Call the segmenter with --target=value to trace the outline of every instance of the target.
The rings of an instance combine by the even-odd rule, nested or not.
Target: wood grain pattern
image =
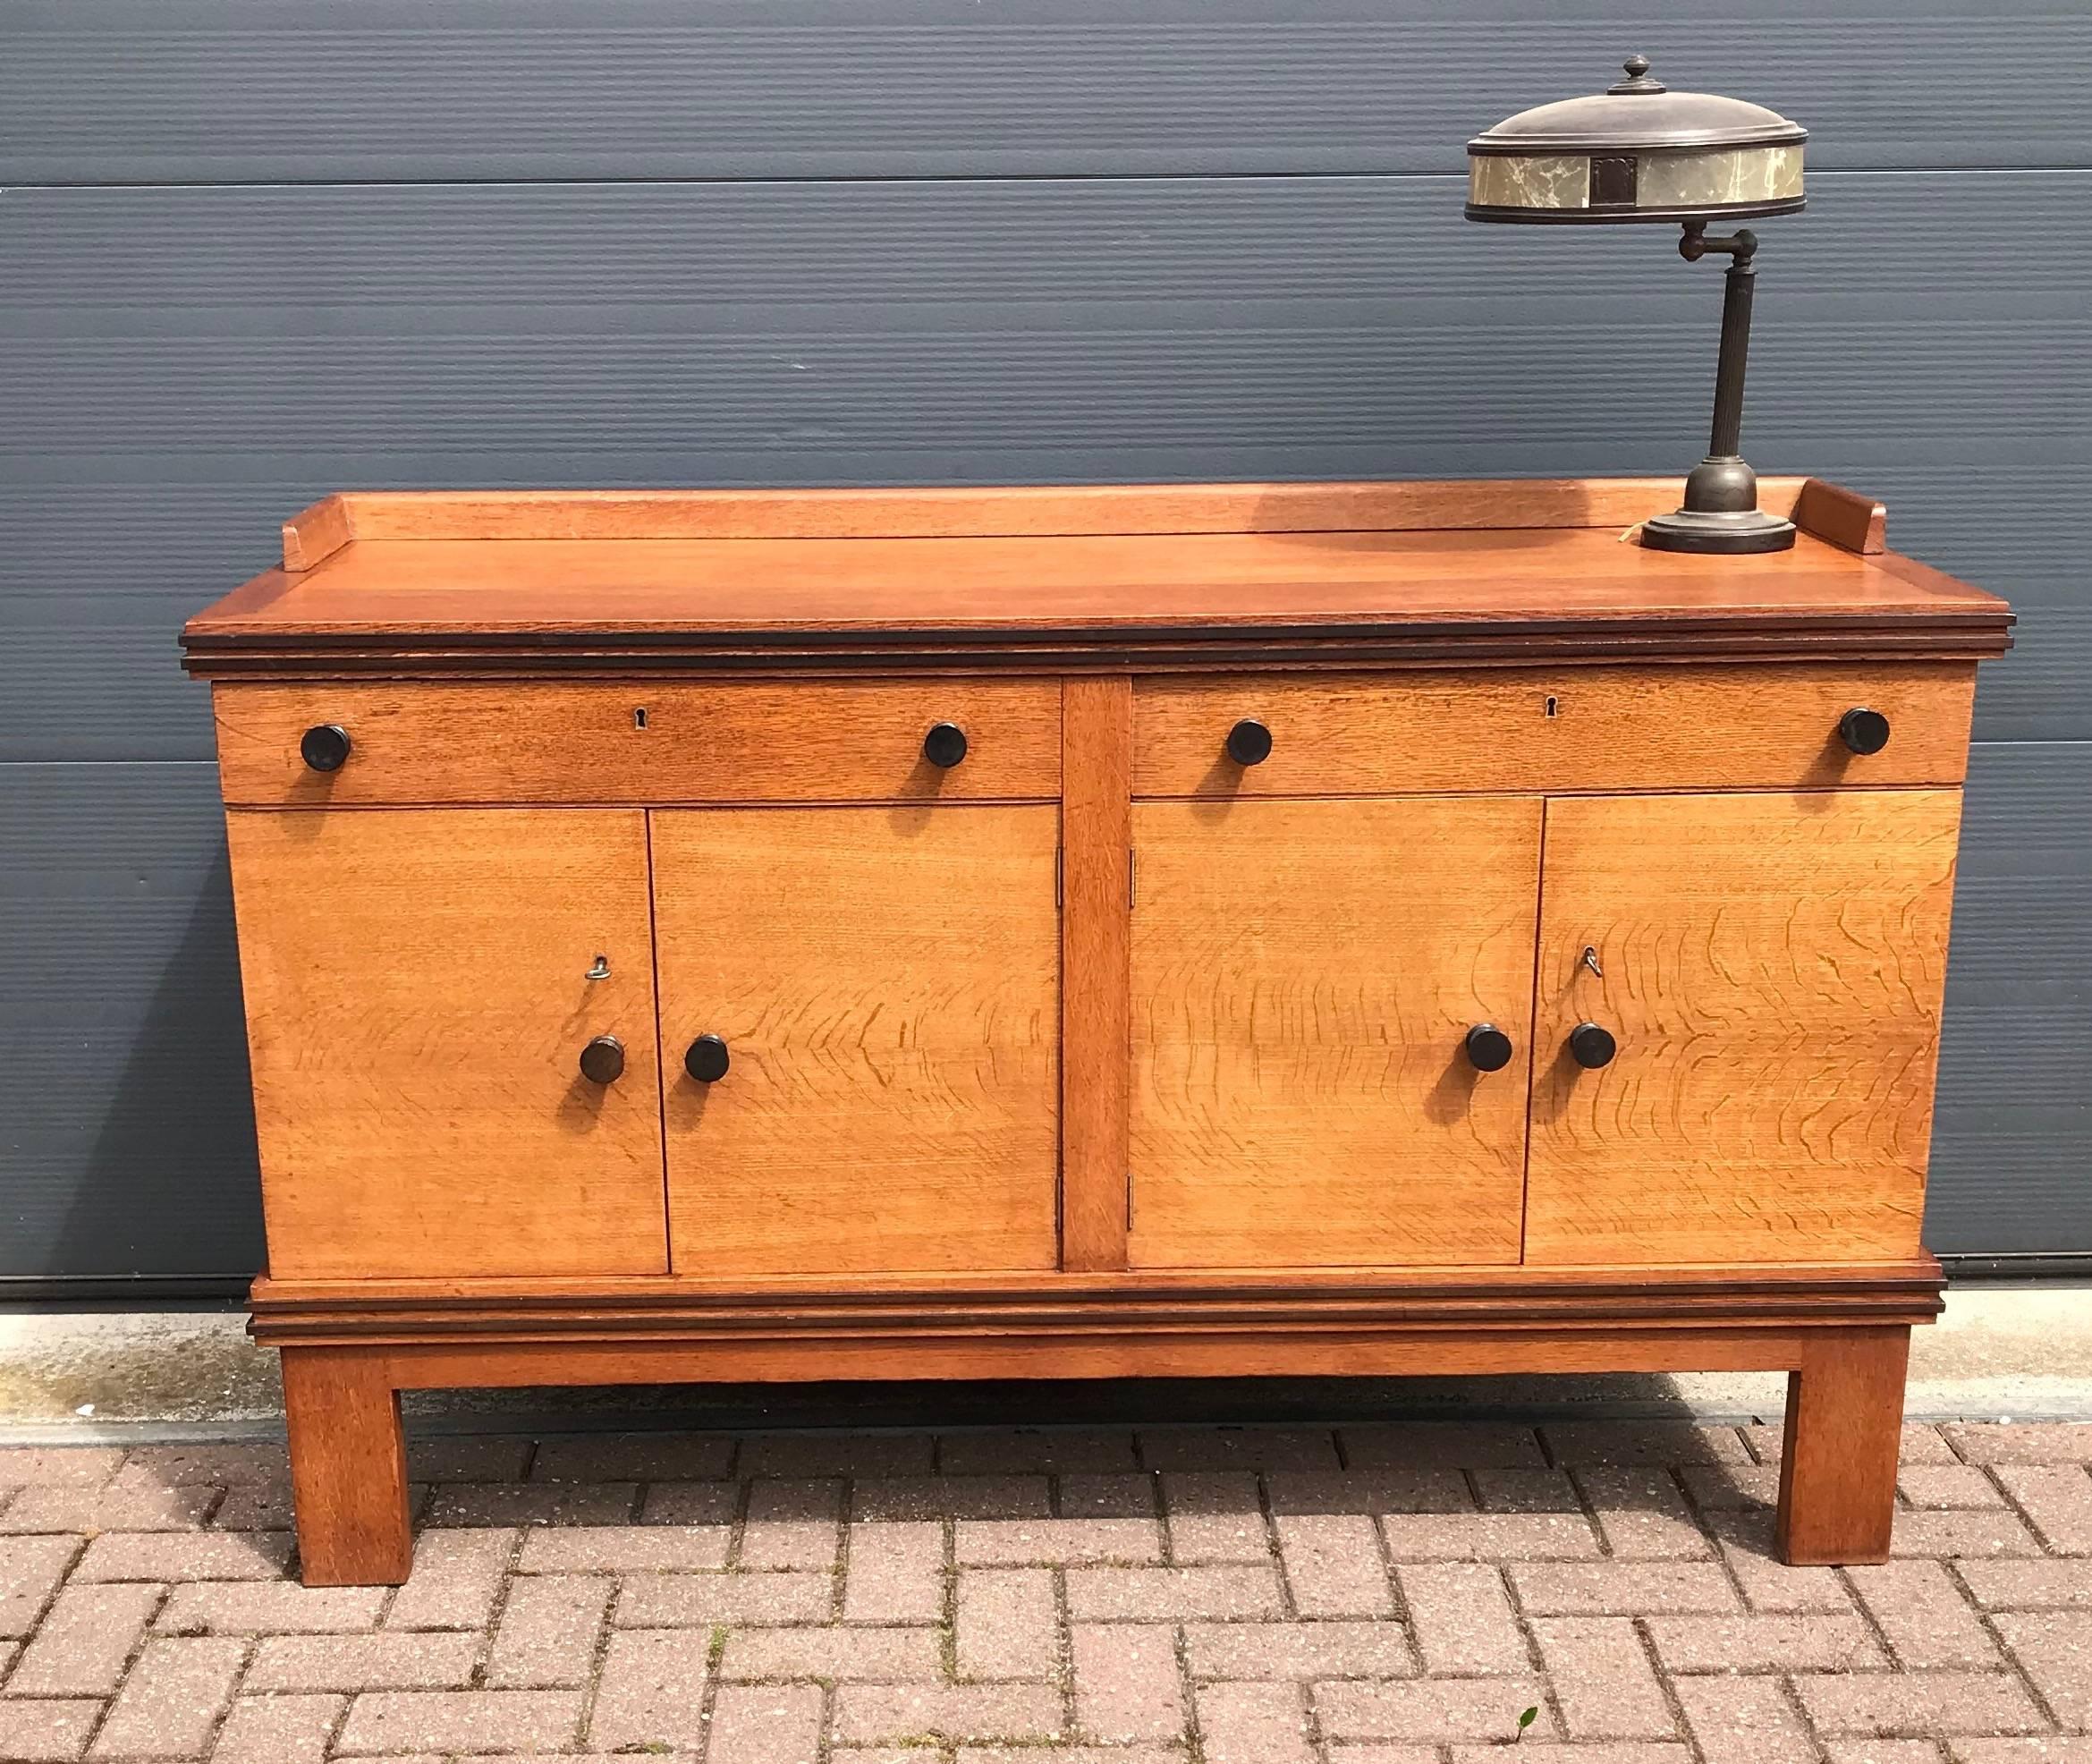
[[[1820,479],[1809,479],[1800,486],[1792,501],[1789,516],[1799,529],[1852,552],[1868,555],[1885,551],[1886,509],[1883,504]]]
[[[1138,796],[1270,796],[1444,791],[1563,793],[1706,788],[1830,788],[1855,784],[1959,783],[1965,775],[1975,684],[1972,663],[1563,667],[1302,677],[1261,673],[1199,679],[1148,678],[1136,682],[1133,786]],[[1882,711],[1893,726],[1890,744],[1876,755],[1854,755],[1837,736],[1839,717],[1859,704]],[[1270,758],[1252,768],[1234,765],[1224,754],[1226,732],[1243,717],[1263,721],[1274,734]]]
[[[351,1349],[301,1345],[283,1349],[282,1370],[289,1437],[292,1497],[302,1582],[308,1586],[400,1584],[408,1578],[412,1560],[408,1481],[398,1395],[385,1357]]]
[[[324,498],[282,524],[283,567],[285,572],[299,572],[313,568],[352,541],[355,536],[351,512],[351,499],[338,494]]]
[[[1782,1560],[1792,1565],[1843,1565],[1884,1562],[1891,1549],[1910,1338],[1908,1327],[1889,1326],[1825,1333],[1808,1341],[1800,1365],[1789,1375],[1774,1547]]]
[[[668,811],[651,816],[673,1260],[680,1273],[1051,1268],[1056,1258],[1058,922],[1053,891],[1058,816],[1051,806]],[[723,1081],[702,1085],[682,1070],[686,1047],[704,1032],[725,1039],[733,1064]]]
[[[633,1274],[666,1271],[644,818],[638,810],[456,810],[293,814],[235,810],[227,815],[271,1267],[286,1276],[324,1278],[503,1273]],[[628,1064],[617,1082],[598,1087],[579,1074],[580,1048],[601,1033],[622,1040]],[[584,978],[598,953],[609,958],[609,979]]]
[[[1246,1267],[1516,1261],[1529,1071],[1525,1050],[1542,810],[1537,798],[1139,803],[1134,810],[1132,1260],[1136,1266]],[[1476,1073],[1462,1051],[1467,1029],[1486,1021],[1508,1029],[1519,1053],[1503,1071]]]
[[[964,680],[937,682],[655,683],[234,683],[213,689],[222,789],[227,803],[291,807],[377,803],[633,803],[854,801],[919,801],[1051,798],[1060,790],[1060,695],[1056,683]],[[299,736],[315,724],[339,724],[354,743],[348,762],[335,773],[314,773],[299,757]],[[967,757],[949,770],[929,764],[921,750],[927,730],[941,720],[957,724],[968,735]]]
[[[1131,1018],[1130,974],[1131,773],[1133,737],[1132,687],[1123,679],[1068,680],[1063,689],[1062,1129],[1061,1225],[1062,1267],[1079,1271],[1124,1268],[1127,1259]]]
[[[1846,1260],[1908,1255],[1918,1246],[1960,805],[1955,791],[1849,791],[1821,793],[1561,799],[1547,805],[1525,1256],[1532,1262]],[[1601,1071],[1582,1070],[1565,1051],[1571,1029],[1588,1018],[1617,1037],[1619,1056]],[[1593,975],[1581,958],[1588,946],[1603,971]]]

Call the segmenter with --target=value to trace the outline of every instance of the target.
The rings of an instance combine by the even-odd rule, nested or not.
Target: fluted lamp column
[[[1756,474],[1741,456],[1739,439],[1758,239],[1746,227],[1713,234],[1708,226],[1803,208],[1802,152],[1808,131],[1769,108],[1713,94],[1672,91],[1650,75],[1647,59],[1635,55],[1623,64],[1627,78],[1598,94],[1548,104],[1515,114],[1469,142],[1469,219],[1527,224],[1677,223],[1683,228],[1679,251],[1690,262],[1713,253],[1729,258],[1708,455],[1688,477],[1682,507],[1643,523],[1641,544],[1670,551],[1755,554],[1792,547],[1794,525],[1757,507]]]

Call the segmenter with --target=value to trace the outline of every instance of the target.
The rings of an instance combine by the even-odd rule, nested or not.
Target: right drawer
[[[1433,792],[1563,793],[1959,784],[1965,775],[1975,680],[1974,663],[1675,666],[1141,678],[1135,685],[1133,794],[1145,797],[1365,794]]]

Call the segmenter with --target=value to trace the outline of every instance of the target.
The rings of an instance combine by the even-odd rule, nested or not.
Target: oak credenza
[[[187,666],[213,682],[259,1139],[270,1268],[253,1288],[254,1331],[282,1350],[302,1568],[310,1583],[397,1582],[411,1556],[397,1393],[403,1388],[720,1379],[1787,1369],[1791,1376],[1778,1539],[1791,1562],[1863,1562],[1887,1552],[1909,1327],[1936,1313],[1941,1280],[1919,1233],[1975,665],[2009,644],[2004,603],[1883,548],[1881,508],[1820,481],[1767,480],[1765,499],[1802,529],[1791,552],[1718,558],[1641,548],[1634,523],[1678,503],[1675,479],[751,492],[339,495],[284,527],[284,560],[187,625]]]

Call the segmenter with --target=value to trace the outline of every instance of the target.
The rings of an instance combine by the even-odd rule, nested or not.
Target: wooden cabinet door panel
[[[1536,1264],[1837,1262],[1909,1256],[1918,1248],[1960,806],[1956,790],[1559,799],[1547,806],[1526,1258]],[[1587,1019],[1612,1032],[1619,1050],[1610,1065],[1586,1071],[1565,1050],[1571,1030]]]
[[[1519,1254],[1541,802],[1512,798],[1137,802],[1132,953],[1134,1047],[1131,1259],[1140,1267],[1371,1266],[1516,1262]],[[1467,1030],[1486,1021],[1509,1031],[1515,1051],[1508,1067],[1479,1073],[1463,1051]]]
[[[1056,1263],[1058,930],[1054,878],[1059,818],[1054,806],[656,811],[651,816],[673,1270],[689,1275],[1049,1268]],[[727,1043],[729,1070],[715,1083],[691,1079],[682,1063],[692,1040],[709,1033]]]
[[[644,816],[637,810],[405,810],[228,813],[271,1274],[292,1278],[657,1274],[667,1270]],[[600,1034],[622,1042],[626,1064],[615,1082],[593,1084],[578,1069],[582,1047]],[[586,978],[600,954],[608,976]]]

